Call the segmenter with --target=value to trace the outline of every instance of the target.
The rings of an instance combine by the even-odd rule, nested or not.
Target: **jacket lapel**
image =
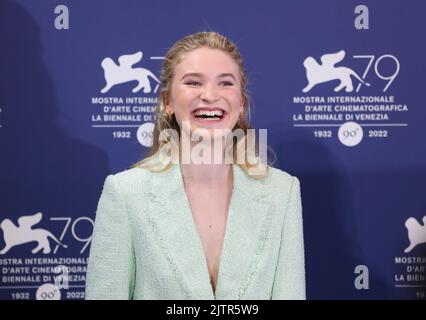
[[[186,295],[185,299],[238,299],[242,297],[253,275],[257,271],[258,264],[270,227],[272,218],[264,180],[259,181],[249,178],[239,166],[233,164],[234,186],[229,209],[224,241],[222,249],[217,282],[215,294],[212,289],[205,256],[200,238],[197,232],[187,196],[185,192],[180,166],[175,164],[170,170],[155,174],[151,191],[152,204],[148,211],[150,223],[158,237],[162,251],[169,262]]]
[[[170,170],[154,174],[155,178],[153,182],[151,194],[153,200],[151,209],[149,212],[152,224],[156,226],[157,233],[163,253],[171,265],[176,277],[185,293],[185,299],[214,299],[213,292],[210,283],[208,271],[204,253],[201,242],[196,230],[188,200],[184,187],[179,165],[174,165]]]
[[[243,170],[238,166],[234,164],[234,188],[228,215],[227,226],[221,256],[217,286],[215,295],[217,299],[241,299],[258,267],[258,263],[264,248],[265,242],[270,229],[272,218],[272,213],[268,199],[268,190],[265,186],[265,180],[255,180],[247,176]]]

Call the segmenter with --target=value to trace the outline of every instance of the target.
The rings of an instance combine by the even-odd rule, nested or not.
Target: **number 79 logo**
[[[362,78],[365,79],[374,63],[374,72],[377,77],[383,80],[387,81],[387,83],[383,89],[383,92],[386,92],[389,87],[396,78],[398,74],[400,69],[400,65],[398,59],[392,55],[387,54],[379,56],[377,59],[374,55],[354,55],[353,58],[360,59],[368,59],[368,63],[362,75]],[[393,73],[387,76],[380,72],[380,63],[386,59],[391,59],[394,64],[394,68]],[[356,91],[358,93],[362,85],[361,81],[357,86]]]
[[[80,250],[80,254],[84,253],[91,241],[92,237],[94,222],[90,217],[83,216],[78,218],[73,221],[73,217],[51,217],[50,220],[53,221],[62,221],[65,223],[59,239],[61,242],[69,230],[71,233],[73,238],[77,241],[83,243],[82,249]],[[89,237],[82,237],[78,235],[77,229],[82,227],[81,226],[84,221],[88,222],[92,227]],[[53,253],[56,254],[60,246],[57,244],[54,249]]]

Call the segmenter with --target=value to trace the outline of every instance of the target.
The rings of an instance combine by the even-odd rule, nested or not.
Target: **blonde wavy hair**
[[[244,132],[244,137],[238,141],[232,140],[233,148],[233,163],[237,163],[237,154],[240,149],[245,143],[248,129],[252,129],[250,125],[250,98],[247,87],[248,81],[247,75],[244,67],[242,57],[236,45],[226,37],[216,32],[198,32],[187,36],[175,42],[168,51],[164,59],[160,75],[160,87],[159,102],[156,109],[156,121],[153,134],[153,144],[146,157],[132,166],[145,168],[153,172],[159,172],[167,170],[172,166],[172,156],[166,161],[164,161],[164,154],[166,154],[163,149],[168,142],[161,138],[160,134],[165,130],[172,129],[176,131],[180,137],[180,128],[174,114],[171,116],[165,112],[165,107],[168,102],[175,66],[181,62],[184,55],[196,49],[201,48],[218,49],[228,54],[235,62],[238,66],[244,107],[244,112],[241,114],[232,131],[240,129]],[[260,164],[251,164],[247,159],[247,148],[243,148],[244,156],[244,162],[237,164],[248,174]],[[263,174],[257,175],[250,174],[253,178],[260,179],[268,175],[270,163],[267,163]],[[256,144],[256,153],[259,147]]]

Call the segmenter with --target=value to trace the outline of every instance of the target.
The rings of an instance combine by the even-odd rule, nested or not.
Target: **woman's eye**
[[[187,85],[194,86],[199,86],[201,83],[197,81],[188,81],[184,83]]]
[[[222,84],[220,85],[229,86],[233,86],[233,83],[229,81],[224,81],[220,83]]]

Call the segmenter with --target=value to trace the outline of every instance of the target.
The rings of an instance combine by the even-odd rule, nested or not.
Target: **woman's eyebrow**
[[[179,80],[182,80],[187,77],[193,76],[198,77],[202,77],[202,74],[200,73],[187,73],[185,74],[184,74],[182,78]]]
[[[220,77],[224,77],[229,76],[232,77],[236,82],[236,80],[235,76],[231,73],[223,73],[218,76]]]
[[[196,73],[193,72],[189,73],[184,74],[180,80],[183,80],[184,78],[192,76],[197,77],[202,77],[204,76],[200,73]],[[233,78],[236,82],[236,80],[235,76],[231,73],[222,73],[218,75],[219,78],[226,77],[228,76]]]

